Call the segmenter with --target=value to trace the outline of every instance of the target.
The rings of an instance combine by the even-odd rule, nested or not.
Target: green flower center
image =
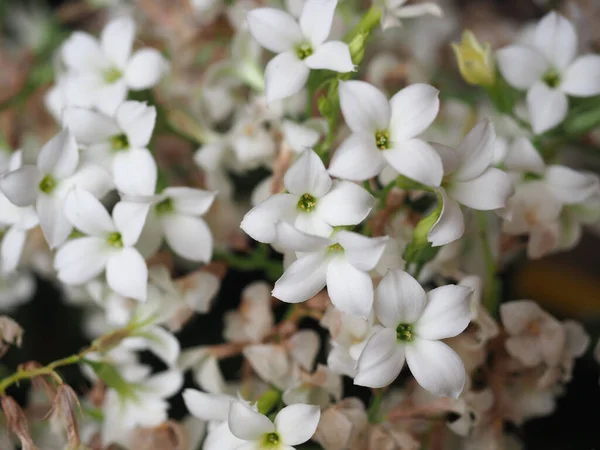
[[[120,135],[115,135],[110,138],[111,147],[113,151],[117,151],[124,150],[129,148],[129,144],[127,136],[124,134],[118,134]]]
[[[413,339],[413,328],[412,324],[408,324],[404,323],[403,324],[399,324],[396,330],[397,334],[397,339],[398,341],[407,342],[411,342]]]
[[[338,243],[336,243],[331,245],[327,248],[327,252],[328,254],[335,253],[340,253],[344,252],[344,248]]]
[[[317,203],[317,199],[311,195],[307,193],[304,193],[300,198],[297,204],[297,208],[303,211],[307,212],[311,212],[315,208]]]
[[[299,59],[303,60],[313,54],[313,50],[311,45],[308,43],[304,43],[299,45],[296,49],[297,55]]]
[[[376,146],[381,150],[385,150],[390,148],[390,144],[389,137],[390,139],[390,134],[388,130],[380,130],[375,132],[375,138]]]
[[[526,172],[523,176],[523,180],[526,181],[534,181],[541,180],[543,177],[540,175],[536,173],[532,172]]]
[[[174,210],[174,206],[173,202],[171,198],[167,198],[155,205],[155,210],[158,215],[162,215],[172,213]]]
[[[280,443],[280,439],[279,435],[275,432],[271,432],[264,435],[263,440],[263,448],[274,448],[278,447]]]
[[[50,175],[47,175],[40,181],[39,185],[39,189],[43,192],[47,194],[49,194],[54,190],[57,185],[57,181]]]
[[[546,85],[552,88],[556,88],[560,83],[561,80],[560,75],[555,69],[551,69],[543,75],[542,80]]]
[[[118,68],[113,67],[111,68],[110,68],[104,72],[104,79],[106,83],[111,84],[117,81],[121,78],[122,78],[123,74]]]
[[[117,248],[123,248],[123,243],[121,233],[117,232],[114,232],[108,235],[107,241],[110,246]]]

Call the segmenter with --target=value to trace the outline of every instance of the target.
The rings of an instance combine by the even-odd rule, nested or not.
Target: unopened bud
[[[137,428],[132,434],[132,448],[136,448],[150,450],[162,450],[166,449],[181,450],[189,448],[188,440],[186,432],[183,426],[175,421],[170,420],[154,428]]]
[[[495,84],[496,77],[494,61],[492,55],[490,44],[486,43],[482,45],[471,31],[465,31],[459,44],[453,43],[452,48],[456,57],[460,72],[464,80],[470,84],[489,87]]]
[[[365,49],[365,45],[369,34],[368,32],[362,32],[353,37],[349,44],[349,46],[352,62],[356,65],[360,64],[364,56]]]
[[[0,399],[0,403],[6,417],[7,425],[8,430],[16,435],[21,444],[22,450],[38,450],[38,449],[33,442],[29,429],[27,420],[22,410],[16,401],[12,397],[4,396]]]
[[[69,449],[79,449],[81,444],[76,416],[76,409],[81,413],[81,407],[78,396],[70,386],[66,384],[62,384],[58,388],[50,414],[53,421],[56,421],[65,428],[66,432]]]

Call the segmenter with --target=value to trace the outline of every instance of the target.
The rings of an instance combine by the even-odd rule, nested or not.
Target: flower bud
[[[3,396],[0,401],[1,406],[6,418],[8,430],[12,431],[18,438],[23,450],[38,450],[38,449],[33,442],[29,429],[27,420],[22,410],[16,401],[11,397],[7,396]]]
[[[356,34],[349,43],[349,47],[352,61],[356,66],[361,63],[364,56],[365,46],[366,42],[370,33],[367,32]]]
[[[495,66],[491,50],[490,44],[486,43],[482,46],[471,31],[464,31],[460,44],[453,43],[452,48],[455,54],[461,75],[466,82],[470,84],[484,86],[492,86],[495,82]]]

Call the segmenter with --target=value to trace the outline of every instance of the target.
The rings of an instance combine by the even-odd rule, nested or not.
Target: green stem
[[[379,410],[385,395],[386,389],[377,389],[374,393],[367,413],[368,415],[368,420],[370,424],[378,423],[380,419],[379,414]]]
[[[357,25],[344,36],[344,41],[349,42],[356,36],[360,33],[368,33],[380,23],[382,12],[381,8],[373,4]]]
[[[28,81],[19,91],[5,100],[0,103],[0,112],[13,107],[18,106],[25,102],[31,93],[32,93],[36,90],[37,86],[36,84]]]
[[[239,255],[226,251],[215,250],[213,256],[213,260],[221,260],[225,262],[231,267],[238,270],[243,271],[263,270],[270,280],[277,280],[283,272],[282,265],[280,261],[273,261],[269,259],[266,246],[260,246],[252,252],[247,255],[248,256]]]
[[[480,236],[482,244],[484,258],[486,269],[486,276],[484,281],[483,298],[483,304],[484,306],[492,316],[495,316],[497,308],[498,297],[496,287],[497,281],[496,279],[497,267],[487,235],[486,230],[487,221],[484,213],[480,211],[477,211],[477,215],[480,229]]]

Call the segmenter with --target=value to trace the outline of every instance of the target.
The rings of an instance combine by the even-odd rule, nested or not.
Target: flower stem
[[[378,389],[374,390],[373,396],[367,412],[368,418],[369,423],[378,423],[380,419],[379,415],[379,411],[380,407],[385,395],[386,389],[382,388],[383,389]]]
[[[480,229],[480,236],[482,244],[486,270],[486,274],[484,282],[483,297],[483,305],[492,316],[496,315],[498,299],[497,290],[497,281],[496,276],[497,270],[497,266],[486,232],[486,218],[484,213],[480,211],[477,211],[477,215]]]

